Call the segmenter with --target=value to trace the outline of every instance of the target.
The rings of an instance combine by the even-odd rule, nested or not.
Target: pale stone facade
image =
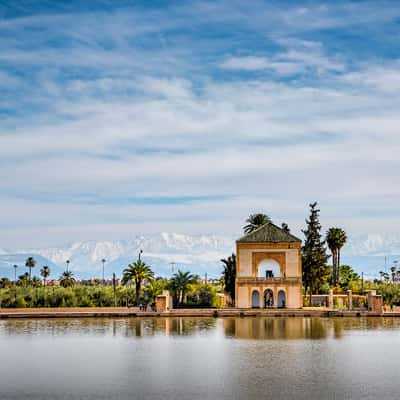
[[[269,223],[240,239],[236,243],[236,307],[241,308],[302,308],[302,299],[301,240],[271,223]]]

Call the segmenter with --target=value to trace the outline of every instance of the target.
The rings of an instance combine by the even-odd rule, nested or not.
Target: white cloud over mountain
[[[219,278],[222,270],[220,259],[228,256],[235,251],[235,238],[231,237],[210,235],[187,235],[165,232],[152,235],[139,235],[130,240],[100,241],[92,241],[76,242],[65,246],[37,249],[22,249],[10,252],[0,253],[0,277],[4,274],[12,277],[13,271],[12,266],[16,264],[20,265],[19,274],[24,272],[24,261],[31,254],[38,258],[38,267],[35,272],[45,263],[49,264],[54,277],[58,277],[66,267],[65,261],[70,260],[69,268],[74,271],[77,277],[101,277],[102,271],[102,259],[106,259],[105,276],[110,276],[114,271],[119,276],[125,267],[138,258],[139,251],[143,250],[142,256],[143,260],[152,266],[157,275],[168,276],[180,269],[203,275],[207,272],[208,276],[214,278]],[[369,272],[376,275],[380,269],[383,269],[385,256],[388,265],[400,255],[400,236],[383,236],[376,234],[351,237],[342,252],[342,261],[351,265],[359,272]]]

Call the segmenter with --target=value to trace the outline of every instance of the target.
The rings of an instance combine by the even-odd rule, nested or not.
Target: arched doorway
[[[271,307],[275,306],[274,305],[274,300],[273,291],[270,289],[266,289],[264,293],[264,308]]]
[[[285,291],[281,290],[278,293],[278,307],[281,308],[285,308],[286,306],[286,296]]]
[[[272,259],[266,259],[262,261],[261,261],[257,268],[257,276],[261,278],[265,278],[269,279],[274,278],[279,278],[280,276],[280,266],[278,262]]]
[[[256,290],[255,289],[252,293],[252,307],[255,308],[259,308],[260,306],[260,295],[258,291]]]

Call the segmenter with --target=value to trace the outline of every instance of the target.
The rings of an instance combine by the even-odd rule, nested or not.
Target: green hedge
[[[0,304],[2,308],[59,307],[93,307],[124,306],[133,304],[135,299],[135,291],[133,288],[118,286],[116,290],[115,300],[113,287],[76,286],[71,288],[55,287],[24,288],[20,287],[14,287],[6,289],[0,289]]]

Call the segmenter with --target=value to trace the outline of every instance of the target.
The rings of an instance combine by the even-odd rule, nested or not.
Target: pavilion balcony
[[[237,278],[237,282],[239,285],[242,284],[280,284],[284,285],[285,284],[301,284],[301,281],[302,282],[300,277],[267,277],[269,278],[263,277],[239,277],[241,278]]]

